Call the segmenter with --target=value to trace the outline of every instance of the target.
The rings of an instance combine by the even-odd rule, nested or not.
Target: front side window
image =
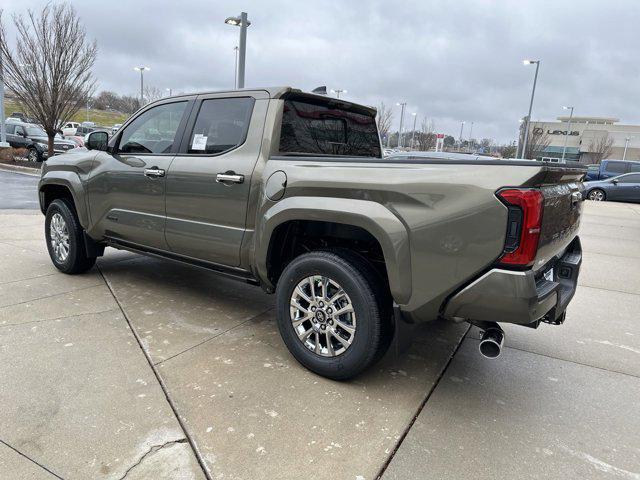
[[[297,98],[293,97],[285,100],[282,122],[279,151],[284,154],[356,156],[381,157],[381,152],[375,117],[365,110],[342,103],[329,101],[322,99]]]
[[[254,103],[254,98],[239,97],[241,98],[224,98],[203,100],[193,130],[190,136],[188,147],[188,154],[219,154],[232,150],[244,142],[250,121]]]
[[[133,153],[137,154],[144,153],[157,154],[170,153],[174,144],[177,131],[186,108],[187,101],[159,105],[148,110],[139,116],[123,130],[119,143],[119,151],[123,153]]]
[[[619,177],[618,178],[619,183],[640,183],[640,174],[630,174]]]
[[[41,128],[37,126],[30,126],[25,128],[28,136],[47,136],[46,132]]]

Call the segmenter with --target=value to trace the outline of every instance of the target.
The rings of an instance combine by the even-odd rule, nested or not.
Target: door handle
[[[221,183],[227,183],[225,182],[234,183],[239,183],[237,184],[243,183],[244,179],[244,175],[236,174],[233,172],[227,172],[225,173],[218,173],[216,177],[216,182]]]
[[[164,169],[160,169],[157,167],[153,167],[148,169],[144,169],[144,175],[150,178],[154,178],[163,177],[165,176],[165,171]]]

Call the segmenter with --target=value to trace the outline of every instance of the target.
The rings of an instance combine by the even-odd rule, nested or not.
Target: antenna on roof
[[[312,93],[323,95],[327,95],[327,89],[326,84],[325,86],[321,86],[316,88],[312,90]]]

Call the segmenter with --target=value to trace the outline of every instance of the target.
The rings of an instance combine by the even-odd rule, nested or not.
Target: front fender
[[[276,227],[288,221],[297,220],[323,221],[350,225],[362,228],[370,233],[381,245],[385,261],[390,290],[397,304],[406,304],[411,296],[411,265],[409,237],[406,227],[392,212],[379,203],[363,200],[320,197],[289,197],[275,204],[266,210],[256,231],[256,239],[255,262],[258,276],[267,286],[274,288],[267,276],[267,258],[270,239]]]
[[[71,193],[80,223],[84,229],[88,229],[90,221],[86,195],[83,185],[78,175],[74,172],[70,171],[53,170],[44,173],[39,182],[38,187],[41,210],[45,214],[44,208],[43,189],[48,185],[54,185],[66,187]]]

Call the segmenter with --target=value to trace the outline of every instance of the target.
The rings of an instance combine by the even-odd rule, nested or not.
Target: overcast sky
[[[524,58],[542,59],[532,118],[549,120],[563,114],[562,105],[575,105],[575,115],[614,116],[627,123],[640,123],[640,0],[508,1],[448,1],[309,1],[257,0],[253,1],[175,0],[82,0],[73,3],[86,26],[89,37],[98,41],[99,55],[94,71],[100,88],[137,95],[140,79],[133,66],[141,64],[151,67],[144,78],[148,84],[177,92],[224,89],[234,86],[234,47],[237,43],[238,28],[223,24],[225,17],[247,11],[252,24],[248,30],[246,87],[288,85],[308,90],[320,85],[348,90],[347,99],[376,106],[382,101],[394,106],[396,127],[400,116],[396,102],[407,101],[406,122],[410,122],[410,112],[433,119],[437,131],[459,136],[461,120],[466,122],[463,137],[468,138],[471,121],[475,138],[491,137],[503,142],[515,139],[519,118],[526,114],[535,66],[522,66]],[[39,9],[47,2],[40,0],[1,0],[6,14],[25,13],[27,8]]]

